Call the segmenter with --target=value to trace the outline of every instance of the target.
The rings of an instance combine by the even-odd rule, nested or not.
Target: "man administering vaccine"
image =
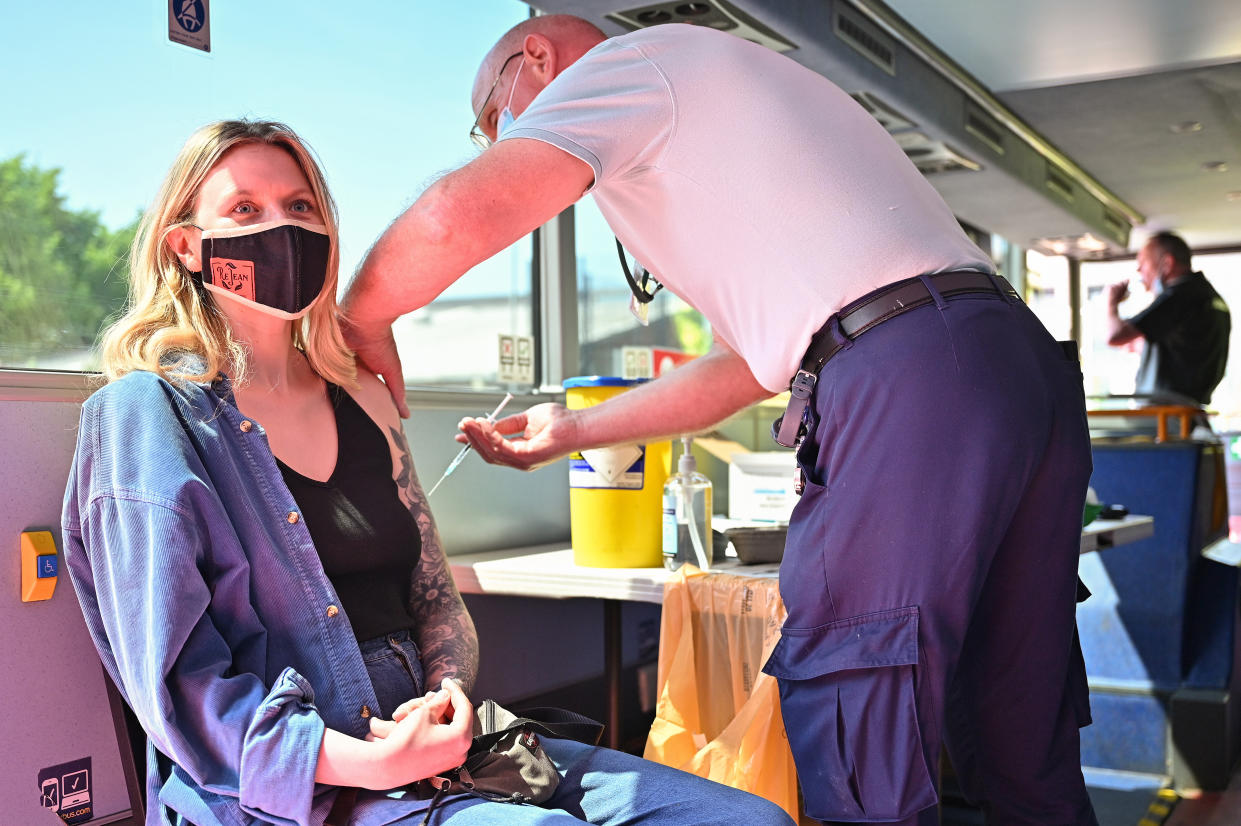
[[[711,352],[669,375],[585,410],[545,404],[495,422],[463,420],[463,435],[487,461],[531,469],[581,449],[703,430],[758,400],[793,389],[776,438],[797,449],[806,487],[791,522],[780,582],[788,620],[765,670],[776,677],[808,815],[825,822],[937,823],[938,760],[945,744],[965,790],[996,823],[1095,824],[1079,767],[1078,727],[1089,721],[1084,671],[1074,637],[1076,569],[1082,504],[1091,466],[1079,368],[962,232],[952,213],[881,126],[838,87],[788,58],[717,30],[681,25],[658,26],[610,39],[587,21],[561,15],[532,18],[511,29],[486,55],[473,87],[479,157],[433,184],[377,241],[345,301],[352,344],[403,404],[402,378],[390,327],[397,316],[429,303],[464,273],[590,193],[623,245],[662,283],[706,316],[717,338]],[[634,282],[641,302],[655,287]]]

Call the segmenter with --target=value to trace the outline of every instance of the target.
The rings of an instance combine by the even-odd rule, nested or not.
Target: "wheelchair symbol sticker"
[[[91,756],[42,769],[38,775],[41,807],[56,812],[66,824],[84,823],[92,819],[93,813],[91,787]]]

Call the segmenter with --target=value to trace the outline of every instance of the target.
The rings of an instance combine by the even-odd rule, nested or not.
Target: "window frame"
[[[579,362],[577,323],[577,277],[573,206],[570,207],[528,236],[533,246],[531,272],[532,323],[535,351],[535,384],[520,395],[534,403],[553,400],[563,395],[562,380],[576,374]],[[85,370],[75,371],[30,369],[0,366],[0,401],[81,401],[103,383],[99,373]],[[416,408],[449,408],[464,405],[477,406],[481,400],[504,397],[503,387],[469,389],[405,383],[406,402]]]

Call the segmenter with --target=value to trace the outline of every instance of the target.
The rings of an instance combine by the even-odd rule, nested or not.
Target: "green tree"
[[[678,346],[683,352],[693,355],[702,355],[709,351],[712,344],[712,333],[709,324],[701,314],[689,307],[685,307],[676,311],[673,317],[673,322]]]
[[[126,227],[113,231],[102,224],[97,211],[68,209],[59,188],[60,169],[39,169],[19,155],[0,161],[0,366],[25,367],[45,364],[51,354],[83,353],[94,343],[105,319],[122,307],[125,293],[126,254],[137,225],[137,217]]]

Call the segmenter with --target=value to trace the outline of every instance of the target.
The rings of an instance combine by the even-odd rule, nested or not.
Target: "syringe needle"
[[[459,452],[450,463],[439,479],[432,488],[428,491],[427,496],[432,495],[435,491],[443,482],[460,464],[471,449],[471,445],[467,443]],[[495,419],[513,397],[511,393],[507,393],[502,400],[486,419],[487,423],[494,423]]]

